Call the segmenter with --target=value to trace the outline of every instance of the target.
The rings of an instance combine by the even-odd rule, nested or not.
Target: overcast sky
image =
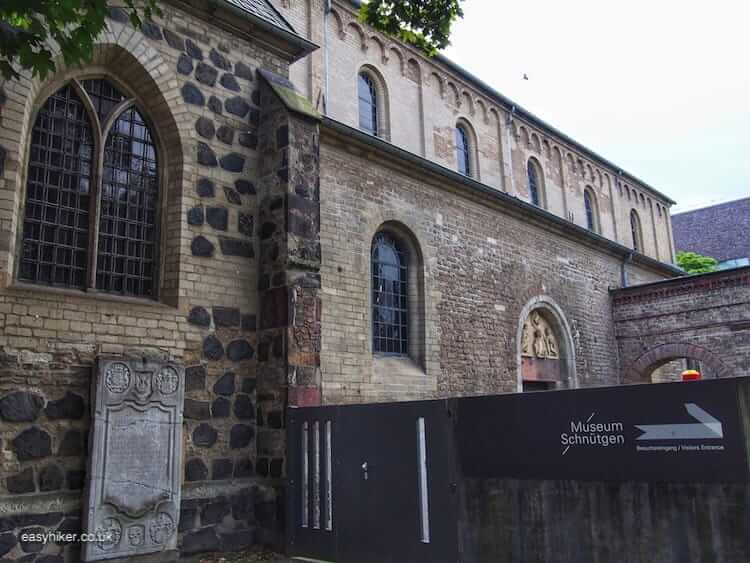
[[[456,24],[447,56],[528,110],[678,202],[673,212],[750,196],[750,2],[719,0],[709,2],[661,0],[597,1],[507,0],[464,0],[465,18]]]

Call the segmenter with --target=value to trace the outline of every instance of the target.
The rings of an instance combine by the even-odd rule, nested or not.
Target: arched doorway
[[[727,377],[731,374],[729,369],[718,356],[703,346],[680,342],[660,345],[650,349],[639,357],[626,371],[624,379],[626,383],[662,382],[679,380],[683,369],[699,369],[703,378],[714,378]]]
[[[576,387],[575,366],[575,352],[568,324],[559,306],[548,296],[538,296],[529,301],[522,310],[518,332],[517,347],[518,391],[536,391]]]

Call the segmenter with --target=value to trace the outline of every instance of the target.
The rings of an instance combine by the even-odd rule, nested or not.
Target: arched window
[[[358,77],[359,122],[361,129],[377,137],[379,133],[378,126],[378,94],[373,80],[371,76],[365,72],[361,72]]]
[[[531,159],[527,162],[527,173],[530,202],[537,206],[541,206],[542,202],[541,191],[542,189],[539,166]]]
[[[406,247],[396,238],[387,232],[379,232],[373,241],[371,257],[372,287],[372,329],[374,353],[397,355],[407,355],[409,351],[408,344],[409,323],[408,282],[409,277],[408,266],[409,258]]]
[[[134,103],[107,79],[89,79],[68,83],[48,98],[40,110],[32,131],[27,177],[22,246],[18,274],[19,280],[42,284],[154,298],[157,293],[157,259],[159,180],[158,158],[154,139],[146,122]]]
[[[584,192],[584,201],[587,226],[588,229],[594,232],[599,232],[599,225],[598,208],[595,195],[589,187]]]
[[[471,165],[469,136],[464,126],[459,124],[455,129],[455,143],[457,164],[457,168],[460,173],[468,176],[472,175]]]
[[[643,252],[643,244],[641,227],[640,220],[638,214],[635,210],[631,210],[630,216],[630,220],[631,232],[633,244],[633,249],[638,252]]]

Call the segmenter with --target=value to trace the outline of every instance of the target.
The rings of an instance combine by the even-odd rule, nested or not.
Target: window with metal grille
[[[597,232],[597,222],[595,202],[594,202],[592,193],[588,190],[584,190],[584,200],[587,224],[587,228],[592,231]]]
[[[636,211],[635,210],[631,210],[630,216],[631,232],[633,244],[633,249],[638,252],[642,252],[642,238],[641,233],[640,220]]]
[[[460,125],[455,128],[455,139],[457,163],[459,172],[467,176],[471,176],[470,146],[467,133],[463,126]]]
[[[360,128],[374,136],[378,136],[378,122],[377,91],[372,78],[367,73],[360,73],[358,79],[359,118]]]
[[[531,202],[536,206],[540,205],[540,189],[538,173],[535,163],[531,160],[528,161],[527,167],[528,185]]]
[[[32,129],[22,245],[18,274],[19,280],[42,284],[156,298],[159,179],[157,151],[150,129],[137,106],[107,79],[98,78],[69,82],[46,100]],[[106,131],[106,138],[99,138],[96,131]]]
[[[381,354],[408,355],[408,254],[401,242],[385,231],[377,234],[373,242],[371,263],[372,273],[372,314],[373,352]]]

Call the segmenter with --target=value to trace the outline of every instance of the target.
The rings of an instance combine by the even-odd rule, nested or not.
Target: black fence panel
[[[288,471],[287,542],[289,554],[342,563],[477,563],[526,560],[580,562],[597,553],[600,561],[616,544],[623,561],[642,561],[623,523],[633,518],[660,519],[654,524],[668,531],[686,520],[680,507],[686,495],[694,499],[690,505],[696,514],[714,510],[716,519],[732,518],[732,503],[750,493],[748,482],[748,435],[750,431],[750,377],[697,382],[644,385],[474,397],[435,401],[301,408],[288,409]],[[750,554],[750,539],[728,527],[712,532],[736,553]],[[659,534],[639,536],[649,549],[660,549]],[[728,501],[726,508],[710,503],[718,487]],[[641,502],[640,498],[664,498],[657,507]],[[664,561],[679,561],[679,555],[663,557]],[[606,517],[595,507],[607,505]],[[570,511],[580,516],[562,517]]]

